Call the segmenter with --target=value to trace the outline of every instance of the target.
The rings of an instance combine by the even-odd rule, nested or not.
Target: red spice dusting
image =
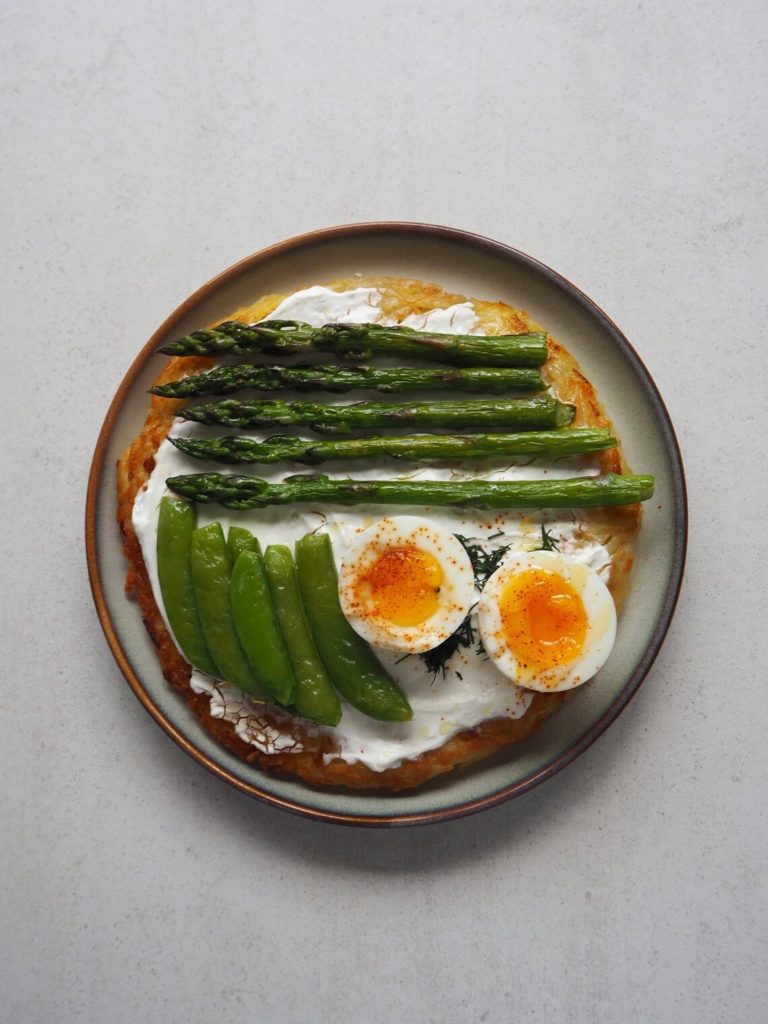
[[[413,626],[425,621],[433,615],[437,609],[443,576],[439,562],[429,553],[415,547],[395,547],[386,549],[356,582],[355,591],[356,603],[370,614],[399,626]]]
[[[576,659],[582,651],[588,628],[588,620],[582,599],[570,583],[558,574],[539,568],[531,568],[513,576],[504,589],[499,604],[505,641],[523,667],[531,667],[540,670],[568,664]]]

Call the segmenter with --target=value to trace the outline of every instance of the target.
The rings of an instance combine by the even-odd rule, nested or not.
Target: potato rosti
[[[395,790],[416,786],[432,777],[477,760],[531,735],[567,697],[567,693],[538,693],[526,696],[527,705],[518,718],[495,713],[466,728],[451,726],[437,744],[412,755],[407,744],[389,755],[389,762],[356,759],[342,733],[315,726],[272,706],[233,698],[229,688],[210,679],[203,689],[173,642],[157,603],[153,583],[134,525],[134,503],[154,472],[158,451],[171,430],[182,400],[153,397],[145,425],[118,463],[118,517],[129,567],[125,589],[138,600],[146,627],[155,644],[165,677],[179,692],[203,724],[218,740],[245,760],[266,769],[293,774],[312,784]],[[379,297],[373,315],[420,328],[419,318],[436,310],[469,309],[475,333],[494,335],[543,330],[524,313],[503,303],[472,300],[412,279],[358,277],[334,282],[327,288],[345,294],[353,290],[374,289]],[[603,572],[618,608],[626,592],[632,563],[633,542],[642,518],[639,504],[582,511],[572,517],[569,535],[572,550],[591,546],[604,552]],[[541,373],[556,397],[575,406],[574,427],[611,427],[596,394],[567,350],[549,336],[547,361]],[[198,372],[214,364],[206,357],[171,357],[158,377],[159,385]],[[269,316],[287,296],[271,295],[237,311],[229,319],[249,324]],[[628,472],[619,446],[588,457],[599,473]],[[504,531],[523,522],[528,533],[540,524],[512,512],[490,518]],[[477,522],[464,510],[458,532],[471,537]],[[378,475],[391,477],[403,473],[399,465],[396,473],[379,468]],[[463,657],[472,658],[469,647]],[[426,675],[426,665],[417,670]]]

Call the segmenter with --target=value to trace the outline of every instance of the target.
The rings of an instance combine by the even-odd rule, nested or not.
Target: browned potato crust
[[[238,737],[232,723],[211,717],[208,696],[195,694],[190,687],[191,670],[172,642],[155,602],[139,543],[130,522],[134,499],[154,468],[154,454],[170,429],[174,412],[183,402],[153,397],[144,428],[118,461],[118,519],[128,566],[125,592],[137,598],[146,627],[156,647],[165,678],[177,689],[206,728],[223,744],[244,760],[265,769],[295,775],[314,785],[395,790],[412,788],[435,776],[470,763],[524,739],[535,732],[569,694],[535,694],[530,708],[521,719],[494,718],[457,734],[440,747],[378,773],[360,763],[348,764],[339,757],[324,759],[335,751],[331,740],[306,733],[297,719],[294,731],[303,748],[300,752],[263,753]],[[632,563],[633,542],[642,518],[639,504],[613,509],[596,510],[584,516],[589,533],[607,546],[613,558],[609,587],[618,606],[626,593]],[[331,283],[336,290],[373,285],[381,291],[383,312],[400,320],[411,314],[466,301],[464,296],[448,293],[436,285],[392,277],[364,278],[355,277]],[[570,354],[550,336],[550,356],[543,374],[560,398],[577,406],[574,426],[611,426],[593,389]],[[472,300],[482,326],[487,334],[515,333],[541,329],[526,313],[502,303]],[[213,361],[204,357],[170,358],[156,382],[163,383],[208,368]],[[226,318],[250,322],[268,316],[285,296],[270,295]],[[628,472],[620,449],[613,449],[600,455],[602,472]]]

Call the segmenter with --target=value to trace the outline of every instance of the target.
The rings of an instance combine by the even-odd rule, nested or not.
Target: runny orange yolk
[[[568,664],[577,658],[582,651],[588,628],[588,621],[582,598],[568,581],[561,576],[545,569],[534,567],[522,571],[511,578],[501,595],[500,606],[503,634],[522,669],[542,670]]]
[[[358,603],[376,616],[398,626],[406,627],[420,624],[430,618],[438,610],[440,589],[443,579],[443,574],[440,564],[431,554],[416,547],[393,547],[384,551],[358,580],[356,588]]]

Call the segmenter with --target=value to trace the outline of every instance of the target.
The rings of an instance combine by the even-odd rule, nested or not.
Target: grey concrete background
[[[3,333],[2,337],[2,743],[0,1019],[10,1022],[468,1022],[758,1022],[766,1004],[766,699],[765,604],[766,412],[766,7],[758,2],[427,3],[102,2],[31,0],[0,12]],[[185,757],[149,719],[120,677],[98,628],[85,575],[82,529],[85,483],[92,450],[109,399],[138,348],[170,310],[209,276],[265,244],[313,228],[364,219],[426,219],[501,238],[551,264],[595,298],[628,334],[655,376],[679,431],[689,476],[693,528],[687,580],[670,637],[649,679],[620,721],[575,765],[525,798],[481,816],[429,829],[387,832],[338,829],[292,818],[235,794]]]

